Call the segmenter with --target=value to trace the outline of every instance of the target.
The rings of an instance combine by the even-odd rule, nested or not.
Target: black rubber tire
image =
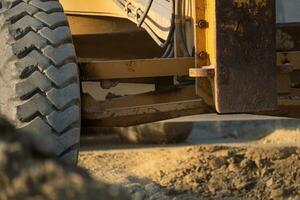
[[[48,144],[54,146],[57,157],[61,160],[67,163],[73,164],[77,163],[80,137],[80,85],[75,50],[72,42],[72,38],[68,23],[67,18],[60,3],[55,0],[1,0],[2,6],[0,17],[0,91],[0,113],[6,117],[20,129],[29,132],[39,134],[46,134],[50,139]]]

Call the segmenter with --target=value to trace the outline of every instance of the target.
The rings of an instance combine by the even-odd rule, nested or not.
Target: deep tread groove
[[[17,95],[21,98],[26,95],[31,93],[39,89],[41,91],[45,92],[51,88],[51,83],[49,79],[47,79],[47,77],[40,72],[39,71],[35,71],[32,75],[23,81],[17,83],[16,87],[16,91]]]
[[[59,139],[56,140],[59,140],[60,150],[56,152],[61,155],[62,154],[66,151],[66,147],[70,148],[75,145],[77,145],[79,140],[80,140],[80,129],[78,128],[74,128],[70,130],[66,132],[67,133],[60,136],[55,136]]]
[[[60,68],[57,68],[53,66],[50,66],[46,71],[45,69],[45,73],[50,80],[57,86],[59,86],[59,87],[71,82],[72,80],[76,80],[77,78],[77,72],[76,74],[77,65],[74,63],[70,63],[65,65]]]
[[[38,34],[34,32],[29,32],[22,38],[17,41],[13,44],[13,50],[16,56],[21,57],[25,56],[33,49],[41,49],[47,44],[47,40]]]
[[[48,13],[51,12],[63,12],[63,8],[62,8],[61,4],[55,1],[43,1],[37,0],[33,0],[29,2],[31,3],[30,4],[43,11]]]
[[[55,141],[56,154],[59,156],[63,156],[67,154],[71,151],[77,150],[78,153],[79,144],[78,142],[80,138],[80,130],[79,128],[75,128],[71,129],[64,134],[60,136],[53,135],[52,132],[51,128],[42,118],[38,117],[36,117],[28,124],[22,128],[20,128],[24,131],[29,132],[33,132],[40,131],[53,141]],[[71,157],[69,156],[67,155],[67,157]]]
[[[52,46],[48,46],[43,49],[43,53],[56,65],[58,65],[58,66],[66,63],[67,61],[72,60],[76,60],[75,54],[75,50],[73,45],[69,43],[70,44],[64,44],[56,48]]]
[[[48,99],[45,97],[39,94],[36,94],[30,99],[21,105],[20,104],[17,108],[17,114],[19,118],[20,121],[25,121],[32,117],[32,116],[36,114],[40,114],[43,116],[48,115],[52,110],[52,106]]]
[[[54,112],[47,116],[47,120],[49,124],[53,127],[56,132],[60,133],[67,129],[71,123],[72,124],[78,121],[79,115],[80,110],[78,106],[74,105],[75,106],[72,106],[63,111]]]
[[[42,133],[49,137],[55,146],[57,156],[66,162],[76,164],[78,154],[80,134],[80,88],[75,50],[72,41],[71,33],[68,24],[67,19],[59,2],[55,0],[13,0],[11,6],[4,14],[8,23],[9,31],[14,41],[12,45],[12,49],[17,58],[15,64],[17,69],[15,73],[20,78],[15,87],[16,96],[19,98],[20,103],[16,108],[17,117],[23,126],[22,130],[34,133]]]
[[[61,109],[63,109],[66,105],[75,100],[80,98],[80,93],[79,95],[78,87],[79,87],[77,83],[73,83],[64,88],[60,89],[52,88],[48,93],[47,91],[47,96],[48,98],[56,108]]]
[[[44,26],[42,22],[35,18],[29,15],[25,15],[25,16],[10,26],[10,33],[11,33],[13,37],[18,38],[22,37],[30,31],[32,31],[36,32]]]
[[[49,66],[50,66],[51,62],[47,57],[40,53],[36,50],[33,50],[25,57],[19,60],[20,61],[16,63],[18,68],[20,69],[20,73],[21,75],[24,70],[25,69],[29,67],[37,67],[42,71],[46,70]]]
[[[47,27],[44,28],[39,31],[39,34],[48,40],[51,44],[55,46],[60,45],[67,42],[72,42],[71,33],[70,28],[66,26],[61,26],[63,27],[59,27],[53,30]]]
[[[34,17],[45,24],[49,27],[53,28],[53,29],[59,26],[63,26],[68,25],[68,22],[65,14],[61,12],[57,12],[49,14],[48,14],[44,12],[39,12],[35,14]]]
[[[5,13],[6,15],[7,20],[11,20],[12,22],[16,21],[21,18],[25,16],[26,15],[32,15],[38,11],[39,10],[35,7],[30,5],[23,2],[21,2],[9,10]]]

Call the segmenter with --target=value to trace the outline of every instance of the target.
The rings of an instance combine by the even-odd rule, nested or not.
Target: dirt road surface
[[[134,199],[167,200],[222,199],[300,199],[300,136],[298,128],[298,121],[286,121],[282,124],[282,119],[274,123],[274,118],[262,118],[258,121],[249,116],[239,116],[239,123],[231,119],[220,122],[215,116],[211,116],[213,120],[208,120],[194,131],[187,143],[178,145],[150,146],[139,146],[122,143],[115,138],[111,141],[107,140],[101,142],[91,138],[95,143],[84,141],[80,157],[80,166],[88,170],[95,179],[108,183],[124,185]],[[219,121],[217,125],[213,126],[215,120]],[[244,124],[240,119],[245,117]],[[235,130],[236,124],[240,130]],[[205,126],[206,130],[199,130]]]

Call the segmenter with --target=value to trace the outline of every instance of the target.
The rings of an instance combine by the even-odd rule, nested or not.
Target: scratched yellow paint
[[[194,0],[194,5],[195,21],[200,21],[198,20],[205,19],[208,23],[208,28],[204,29],[196,28],[195,31],[195,42],[196,52],[198,53],[202,51],[203,51],[207,52],[209,56],[209,60],[205,60],[197,59],[197,67],[205,66],[210,65],[216,65],[216,0]]]
[[[208,65],[212,65],[216,66],[216,24],[216,0],[206,0],[206,10],[205,14],[206,19],[209,23],[209,27],[210,28],[206,29],[206,50],[209,54],[209,60],[210,58]]]

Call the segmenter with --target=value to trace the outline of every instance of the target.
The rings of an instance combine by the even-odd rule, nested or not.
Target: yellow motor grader
[[[182,116],[206,113],[217,113],[221,114],[246,113],[264,114],[293,117],[299,117],[300,95],[300,41],[299,37],[300,33],[300,2],[295,0],[108,0],[18,0],[0,0],[0,59],[0,113],[8,118],[23,131],[47,135],[51,144],[55,145],[57,157],[72,164],[77,161],[81,128],[98,127],[127,127]]]

